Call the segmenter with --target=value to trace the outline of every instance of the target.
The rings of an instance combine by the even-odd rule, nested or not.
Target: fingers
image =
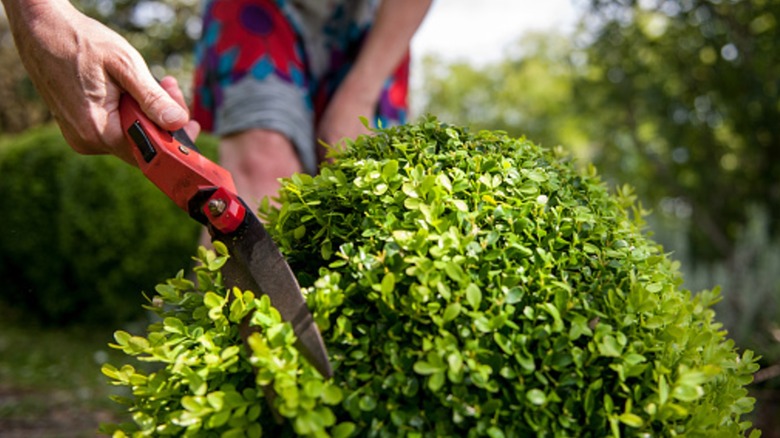
[[[137,102],[146,115],[155,123],[162,128],[171,131],[177,130],[184,127],[189,118],[181,91],[173,78],[167,76],[164,81],[165,85],[159,84],[154,78],[140,55],[133,50],[129,58],[115,57],[113,62],[107,62],[106,66],[111,76],[119,83],[120,87],[127,91]]]
[[[165,76],[159,82],[161,87],[183,108],[188,108],[182,91],[178,84],[177,80],[171,76]]]
[[[160,82],[161,87],[183,108],[187,108],[186,100],[185,100],[184,95],[175,78],[171,76],[165,76]],[[201,127],[199,123],[193,120],[189,120],[183,128],[189,137],[194,141],[201,131]]]

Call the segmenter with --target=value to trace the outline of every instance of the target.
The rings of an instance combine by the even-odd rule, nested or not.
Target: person
[[[211,0],[204,9],[203,37],[199,43],[194,110],[196,117],[191,119],[182,91],[174,79],[167,76],[158,83],[139,53],[124,38],[76,9],[68,0],[2,0],[20,57],[32,81],[53,114],[68,144],[81,154],[112,154],[134,164],[130,148],[121,131],[118,109],[119,97],[126,92],[136,99],[146,115],[161,128],[173,131],[182,128],[194,139],[200,130],[200,123],[220,135],[220,162],[234,177],[238,192],[255,212],[263,197],[275,194],[279,187],[278,178],[302,171],[313,173],[323,157],[317,150],[318,139],[332,145],[365,132],[359,116],[372,117],[393,88],[387,84],[406,80],[409,44],[432,0],[402,0],[378,2],[374,0],[315,1]],[[404,112],[405,95],[395,96],[395,111]]]
[[[430,0],[319,0],[210,0],[204,9],[202,35],[196,49],[198,67],[195,76],[193,117],[207,130],[220,135],[220,161],[233,175],[239,192],[254,211],[262,198],[278,193],[280,178],[299,172],[315,173],[324,156],[323,148],[318,146],[318,139],[332,146],[367,132],[359,117],[379,120],[385,126],[404,122],[409,68],[409,44],[430,6]]]

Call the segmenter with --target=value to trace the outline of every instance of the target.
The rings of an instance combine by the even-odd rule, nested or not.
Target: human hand
[[[127,92],[135,98],[146,115],[161,128],[171,131],[184,128],[193,139],[199,131],[198,123],[190,121],[183,95],[174,78],[168,77],[158,84],[139,53],[122,37],[97,21],[86,16],[77,10],[66,0],[54,0],[33,3],[4,0],[20,55],[32,81],[52,112],[68,144],[76,151],[83,154],[113,154],[130,163],[135,164],[130,147],[122,132],[118,102],[122,93]]]
[[[351,93],[346,87],[337,91],[324,111],[317,128],[317,138],[334,148],[341,149],[346,147],[345,139],[354,139],[360,135],[370,133],[369,129],[365,127],[360,119],[362,117],[371,118],[375,112],[376,99],[368,98],[366,94]],[[321,145],[317,145],[318,160],[322,162],[326,160],[326,150]]]

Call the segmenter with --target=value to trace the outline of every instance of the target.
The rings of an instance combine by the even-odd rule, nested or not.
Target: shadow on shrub
[[[41,322],[49,324],[121,322],[139,316],[141,312],[139,290],[152,291],[155,284],[175,270],[187,265],[197,242],[199,226],[169,200],[136,169],[113,157],[101,156],[80,156],[68,147],[56,127],[43,127],[3,141],[0,145],[0,191],[3,197],[3,231],[0,235],[0,299],[10,306],[24,309]]]

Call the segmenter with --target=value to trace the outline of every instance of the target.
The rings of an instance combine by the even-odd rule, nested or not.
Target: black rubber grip
[[[156,156],[157,152],[154,147],[154,146],[143,129],[139,121],[137,121],[128,129],[128,133],[137,147],[140,151],[145,161],[148,163]]]

